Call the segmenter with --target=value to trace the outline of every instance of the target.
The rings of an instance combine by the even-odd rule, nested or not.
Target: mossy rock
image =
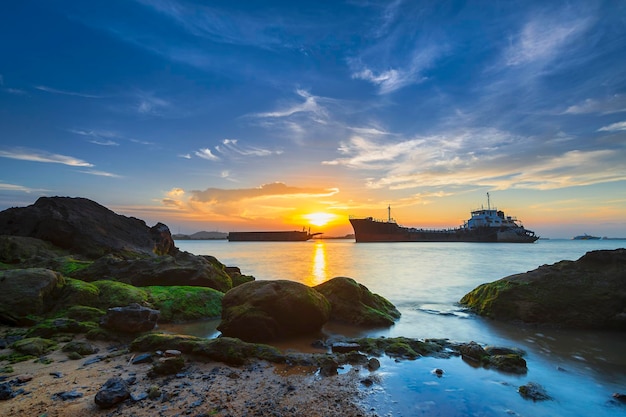
[[[385,354],[391,357],[409,359],[415,359],[421,356],[433,355],[442,352],[447,346],[446,340],[428,340],[424,341],[403,337],[397,337],[395,338],[362,338],[349,341],[352,343],[357,343],[360,347],[360,351],[364,353],[379,356]]]
[[[208,339],[200,338],[195,336],[174,334],[156,333],[147,333],[133,340],[130,345],[130,351],[152,351],[161,350],[163,351],[171,349],[178,350],[184,353],[191,353],[197,344],[207,340]]]
[[[49,338],[55,336],[59,336],[68,333],[73,334],[86,333],[93,329],[98,328],[98,324],[91,322],[83,322],[63,317],[61,318],[47,319],[30,328],[26,334],[30,337],[42,337]]]
[[[72,306],[66,311],[64,315],[68,318],[79,321],[84,322],[86,321],[91,322],[98,323],[100,318],[106,314],[105,311],[94,307],[86,306]]]
[[[84,341],[74,341],[67,343],[63,346],[62,351],[67,353],[72,352],[77,353],[82,356],[90,355],[98,352],[98,349],[89,343]]]
[[[150,374],[155,375],[171,375],[175,374],[179,372],[184,368],[185,362],[183,356],[172,357],[162,358],[158,361],[154,363],[150,371]]]
[[[239,366],[251,359],[259,359],[274,363],[281,363],[285,362],[285,356],[276,348],[267,344],[248,343],[236,338],[224,337],[208,340],[196,345],[193,353],[208,357],[212,360],[223,362],[230,365]]]
[[[186,286],[151,286],[142,288],[147,292],[151,304],[160,311],[160,321],[165,322],[176,322],[196,320],[204,318],[220,317],[221,313],[221,302],[224,294],[211,288]]]
[[[77,271],[79,271],[88,267],[94,262],[92,261],[78,260],[71,256],[67,256],[59,259],[60,265],[55,269],[65,276],[70,276]]]
[[[81,280],[70,278],[65,278],[65,283],[60,292],[59,297],[55,300],[56,306],[56,310],[63,310],[69,307],[79,305],[95,307],[98,305],[99,301],[100,291],[97,286],[94,285]]]
[[[30,337],[17,341],[11,345],[11,348],[20,353],[25,355],[29,355],[33,356],[38,357],[55,350],[57,348],[57,344],[55,341],[39,337]]]
[[[101,280],[90,283],[93,285],[99,290],[99,298],[97,303],[97,307],[106,308],[125,306],[135,303],[143,305],[148,302],[148,294],[144,289],[136,287],[132,285],[110,280]]]
[[[372,327],[393,325],[396,320],[400,318],[400,313],[393,304],[380,295],[370,292],[368,288],[356,282],[354,279],[345,277],[336,277],[328,281],[314,287],[314,289],[323,294],[330,303],[332,307],[330,317],[331,320],[362,326]]]

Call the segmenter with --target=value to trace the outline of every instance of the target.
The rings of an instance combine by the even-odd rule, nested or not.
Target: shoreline
[[[195,416],[221,416],[268,415],[285,417],[296,416],[334,416],[359,417],[374,416],[364,411],[360,401],[367,395],[361,382],[368,372],[366,368],[353,367],[347,372],[327,377],[318,375],[316,367],[278,365],[255,359],[240,368],[183,354],[186,366],[177,375],[149,376],[151,364],[131,364],[135,354],[126,350],[124,345],[113,346],[109,343],[100,341],[88,341],[100,350],[96,353],[77,360],[68,359],[66,353],[58,349],[46,355],[47,363],[32,359],[10,365],[14,372],[0,374],[3,383],[10,384],[16,396],[0,402],[0,415],[22,415],[54,417],[105,416],[142,417],[190,415]],[[93,400],[108,378],[119,377],[132,382],[129,386],[132,397],[111,408],[101,410]],[[10,349],[0,350],[0,355],[8,353]],[[105,359],[90,363],[99,356]],[[85,340],[82,335],[73,340]]]

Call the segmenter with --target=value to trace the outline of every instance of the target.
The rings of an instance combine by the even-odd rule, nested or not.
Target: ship
[[[321,232],[315,233],[310,233],[310,228],[309,231],[304,230],[300,231],[262,231],[240,232],[229,232],[228,237],[228,241],[256,241],[267,242],[290,241],[305,241],[309,240],[315,236],[322,234]]]
[[[600,240],[601,238],[597,236],[595,236],[589,235],[585,233],[586,234],[576,236],[571,239],[576,240]]]
[[[444,229],[428,229],[400,226],[391,216],[391,207],[388,205],[388,220],[377,220],[372,217],[360,218],[350,216],[349,220],[354,230],[356,243],[365,242],[455,242],[534,243],[539,237],[532,231],[527,229],[514,217],[505,215],[503,211],[490,207],[489,194],[487,194],[488,202],[488,209],[483,208],[471,211],[471,217],[460,226],[456,228]]]

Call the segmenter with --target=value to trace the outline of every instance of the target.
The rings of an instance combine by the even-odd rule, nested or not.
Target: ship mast
[[[489,192],[487,192],[488,206],[488,210],[490,210],[490,196]]]
[[[390,205],[388,205],[388,222],[391,222],[391,212]]]

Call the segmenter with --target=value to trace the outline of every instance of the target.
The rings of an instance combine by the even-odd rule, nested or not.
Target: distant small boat
[[[302,230],[304,231],[263,231],[241,232],[230,232],[228,235],[228,241],[253,241],[266,242],[273,241],[271,242],[284,241],[306,241],[317,235],[323,234],[320,232],[316,233],[312,233]]]
[[[600,240],[601,238],[597,236],[588,235],[587,233],[573,237],[573,240]]]

